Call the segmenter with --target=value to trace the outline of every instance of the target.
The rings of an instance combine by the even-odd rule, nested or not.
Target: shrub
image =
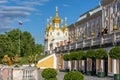
[[[65,54],[64,56],[63,54],[63,58],[65,61],[69,61],[70,60],[70,56],[69,55],[71,54]]]
[[[64,80],[84,80],[84,75],[83,77],[82,73],[76,71],[72,71],[67,73],[66,73],[64,77]]]
[[[86,52],[86,57],[89,58],[95,58],[95,56],[96,52],[93,50],[91,49]]]
[[[57,80],[52,78],[56,78],[57,74],[57,71],[55,69],[51,68],[47,68],[43,70],[41,74],[43,78],[47,79],[45,80],[50,80],[48,79],[53,80]]]
[[[120,59],[120,47],[119,46],[115,46],[117,47],[114,47],[111,49],[109,54],[111,58],[116,59]]]
[[[77,52],[71,52],[70,55],[70,60],[77,60]]]
[[[57,80],[57,78],[51,78],[49,79],[44,79],[47,80]]]
[[[106,50],[105,50],[101,48],[102,49],[99,49],[96,51],[96,55],[95,55],[97,59],[104,59],[108,57]]]
[[[86,54],[82,51],[78,51],[80,52],[77,52],[77,60],[82,60],[86,58]]]

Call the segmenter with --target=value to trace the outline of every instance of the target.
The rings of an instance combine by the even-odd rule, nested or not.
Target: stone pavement
[[[84,80],[114,80],[114,79],[110,77],[100,78],[96,77],[98,76],[85,76],[84,74]],[[63,80],[65,73],[66,72],[59,72],[58,70],[58,77],[57,75],[58,80]],[[41,80],[45,80],[42,78],[41,76]]]

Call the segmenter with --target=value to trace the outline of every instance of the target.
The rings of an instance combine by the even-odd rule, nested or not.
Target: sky
[[[9,31],[13,29],[19,28],[22,31],[26,31],[30,32],[35,39],[35,42],[44,45],[44,37],[45,31],[47,20],[48,18],[56,16],[55,15],[55,11],[56,5],[58,8],[59,16],[61,19],[65,19],[63,18],[67,17],[67,25],[70,25],[78,20],[79,16],[92,9],[99,5],[99,1],[101,0],[0,0],[0,33],[5,33],[3,32]],[[22,21],[23,23],[23,25],[21,26],[18,25],[18,21]]]

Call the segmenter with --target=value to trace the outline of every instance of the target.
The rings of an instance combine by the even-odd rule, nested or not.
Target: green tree
[[[111,49],[109,54],[112,59],[115,59],[113,60],[116,65],[114,65],[116,68],[116,73],[114,73],[114,80],[120,80],[120,74],[119,69],[120,65],[118,64],[120,60],[120,46],[116,46]]]
[[[21,57],[25,57],[26,56],[39,54],[43,52],[43,46],[40,44],[35,44],[35,40],[34,39],[30,33],[30,32],[25,31],[23,32],[18,29],[14,29],[10,31],[9,31],[4,34],[0,34],[0,58],[1,58],[5,55],[7,54],[8,56],[12,57],[17,54],[21,56]],[[20,50],[20,54],[19,52]]]
[[[26,56],[34,53],[34,46],[35,44],[34,39],[30,33],[26,31],[22,33],[21,36],[21,40],[20,38],[21,42],[21,51],[20,55],[22,56]]]
[[[87,75],[91,75],[91,73],[92,73],[90,68],[92,65],[92,59],[94,61],[95,60],[95,56],[96,52],[92,49],[90,49],[86,52],[87,62]]]
[[[78,70],[82,71],[82,59],[83,61],[86,57],[86,55],[84,51],[81,51],[77,52],[77,64]],[[79,67],[79,65],[80,65],[80,66]]]
[[[101,49],[96,50],[96,59],[100,60],[100,66],[99,64],[100,67],[100,71],[99,69],[98,76],[101,77],[105,77],[104,64],[104,60],[108,58],[107,51],[105,49],[99,48]],[[102,66],[102,64],[103,64],[103,65]]]
[[[71,52],[69,58],[70,56],[71,64],[71,70],[74,70],[75,68],[75,60],[77,60],[77,52]]]
[[[18,54],[19,54],[19,40],[21,32],[19,29],[14,29],[10,31],[5,33],[5,34],[11,41],[9,44],[13,45],[12,49],[12,53],[13,55]]]
[[[40,44],[35,44],[35,46],[34,50],[36,54],[40,54],[43,53],[44,49],[42,45]]]

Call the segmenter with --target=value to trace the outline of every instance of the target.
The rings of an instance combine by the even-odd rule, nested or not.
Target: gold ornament
[[[118,26],[117,25],[113,25],[113,30],[116,31],[118,30]]]
[[[86,39],[86,34],[84,32],[83,37],[83,39]]]
[[[91,32],[91,36],[94,37],[95,35],[95,33],[93,32]]]
[[[53,20],[54,23],[60,23],[61,21],[61,20],[58,15],[58,7],[56,7],[56,15]]]

